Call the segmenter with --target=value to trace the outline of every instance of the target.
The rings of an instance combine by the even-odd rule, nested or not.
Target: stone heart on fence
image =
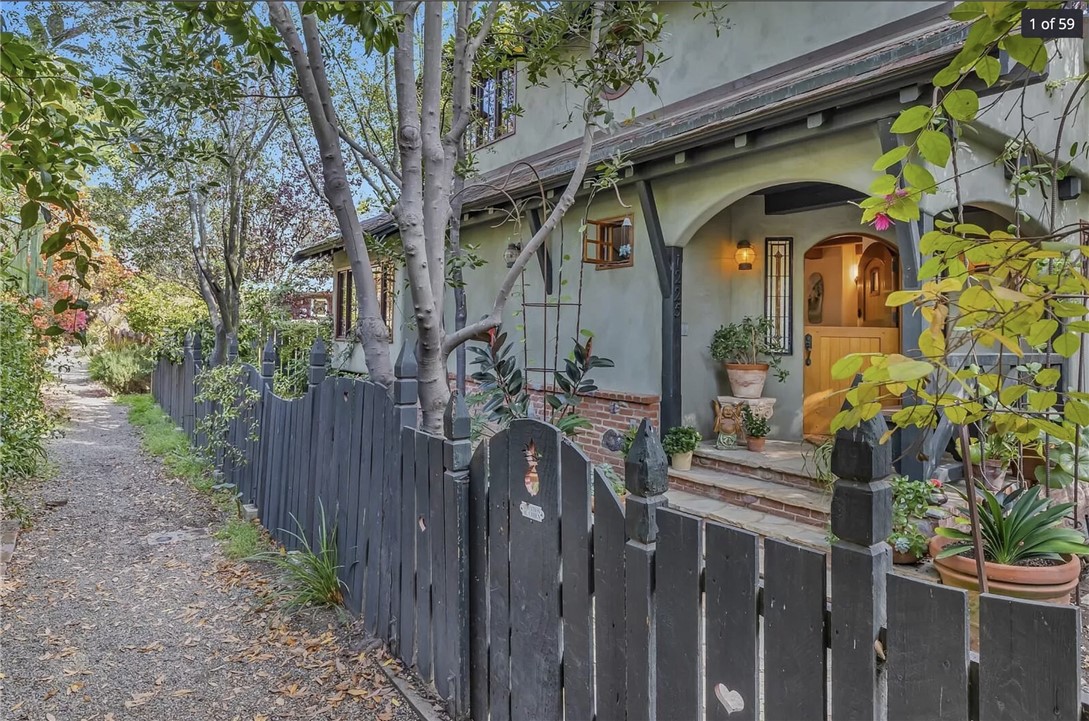
[[[724,684],[720,683],[715,685],[714,689],[715,695],[729,715],[744,710],[745,706],[744,699],[738,691],[728,689]]]

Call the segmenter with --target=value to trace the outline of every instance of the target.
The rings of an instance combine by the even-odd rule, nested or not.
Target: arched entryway
[[[803,436],[816,440],[828,436],[830,422],[843,403],[843,395],[835,393],[848,385],[850,381],[832,379],[831,369],[834,362],[851,353],[866,352],[894,353],[900,350],[899,312],[884,305],[889,294],[900,287],[899,253],[894,246],[878,238],[862,234],[849,234],[830,237],[813,246],[804,255],[802,292],[804,301]]]

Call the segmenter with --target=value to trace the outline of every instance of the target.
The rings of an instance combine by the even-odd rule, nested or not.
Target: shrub
[[[196,420],[196,431],[206,437],[203,452],[210,458],[225,458],[237,465],[243,465],[249,461],[244,453],[228,441],[227,436],[232,423],[239,419],[243,419],[260,398],[260,394],[246,383],[242,365],[237,361],[209,367],[198,373],[195,380],[198,392],[195,396],[195,403],[208,403],[206,413]],[[245,435],[247,439],[256,440],[257,420],[249,417]]]
[[[780,382],[785,380],[789,372],[781,367],[781,356],[785,350],[769,340],[774,330],[774,323],[768,317],[745,317],[741,323],[721,326],[713,335],[709,348],[712,358],[717,361],[729,364],[757,364],[765,360],[769,366],[770,372],[774,373]]]
[[[318,549],[313,549],[306,538],[306,534],[301,523],[291,516],[299,532],[287,532],[299,542],[300,550],[288,553],[272,551],[255,554],[251,559],[270,561],[285,573],[287,583],[286,602],[287,607],[320,606],[328,605],[341,606],[344,601],[343,590],[345,586],[338,576],[339,568],[336,541],[336,527],[328,524],[324,507],[319,498],[320,523],[317,536]]]
[[[668,431],[662,441],[663,448],[668,455],[672,456],[680,454],[693,452],[698,446],[702,438],[698,430],[689,426],[680,426],[672,428]]]
[[[152,366],[147,350],[140,346],[130,345],[112,349],[106,349],[91,358],[88,369],[91,378],[102,383],[114,394],[129,394],[146,392],[150,386],[150,377]]]
[[[768,420],[765,416],[754,414],[747,404],[742,406],[743,426],[746,436],[753,438],[762,438],[767,436],[770,431],[770,425]]]
[[[45,362],[49,350],[35,326],[33,311],[13,301],[0,299],[0,403],[0,500],[6,513],[18,514],[20,508],[11,495],[12,483],[41,474],[45,458],[43,437],[51,428],[51,420],[42,400],[41,387],[46,376]]]

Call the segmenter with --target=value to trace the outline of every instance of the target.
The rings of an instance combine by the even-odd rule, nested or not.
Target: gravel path
[[[61,395],[68,405],[72,423],[48,446],[57,477],[40,485],[35,505],[42,509],[30,530],[20,535],[16,553],[0,586],[0,718],[12,721],[136,720],[189,721],[271,721],[275,719],[372,719],[402,721],[416,717],[378,667],[377,653],[350,624],[330,612],[284,617],[267,598],[270,580],[264,568],[226,559],[208,532],[222,520],[214,506],[141,450],[138,433],[126,421],[126,409],[117,405],[77,367],[65,374]],[[187,539],[164,544],[149,543],[154,536],[190,528]]]

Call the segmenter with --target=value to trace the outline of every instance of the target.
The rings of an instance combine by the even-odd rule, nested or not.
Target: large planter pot
[[[747,450],[754,452],[763,452],[765,445],[766,438],[763,437],[757,438],[750,437],[746,439]]]
[[[671,467],[677,470],[686,471],[691,469],[693,455],[692,451],[684,453],[676,453],[671,456]]]
[[[985,562],[989,593],[1033,600],[1064,604],[1070,603],[1072,592],[1077,588],[1081,564],[1077,556],[1064,556],[1065,561],[1062,565],[1046,566],[1014,566]],[[938,560],[937,554],[954,539],[935,536],[930,540],[929,549],[943,584],[978,592],[979,586],[975,560],[964,556],[955,556]]]
[[[1009,473],[1009,463],[996,459],[988,459],[982,465],[973,463],[972,466],[974,476],[977,480],[981,480],[991,491],[996,492],[1000,491],[1009,484],[1008,471]]]
[[[760,398],[765,384],[769,367],[768,364],[759,363],[757,364],[726,364],[726,370],[730,382],[732,394],[736,397],[750,399]]]

